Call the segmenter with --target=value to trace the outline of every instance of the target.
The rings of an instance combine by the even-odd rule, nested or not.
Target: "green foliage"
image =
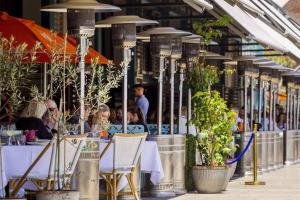
[[[232,23],[232,19],[230,16],[226,15],[221,18],[217,20],[206,20],[206,21],[202,23],[196,22],[193,23],[193,28],[197,34],[201,36],[203,41],[205,45],[209,45],[212,40],[218,38],[222,37],[222,32],[214,27],[223,27],[227,26],[231,21]]]
[[[220,94],[216,91],[209,92],[205,91],[198,91],[193,97],[194,109],[193,107],[191,123],[195,125],[197,129],[200,132],[200,136],[197,145],[201,155],[202,160],[202,164],[206,166],[224,166],[224,162],[228,159],[231,152],[235,150],[235,147],[231,146],[233,140],[232,133],[232,128],[235,122],[234,112],[229,110],[224,99],[220,97]]]
[[[219,82],[219,76],[222,72],[218,70],[215,66],[207,65],[205,66],[197,66],[190,69],[189,76],[189,86],[194,92],[201,91],[209,91],[211,86],[211,85],[215,84]]]
[[[9,97],[5,104],[0,106],[0,112],[6,106],[13,108],[13,112],[18,111],[24,100],[24,98],[21,91],[27,88],[29,83],[30,78],[36,71],[36,67],[37,67],[35,63],[36,59],[36,51],[40,48],[40,44],[38,42],[31,50],[26,43],[22,43],[18,44],[13,37],[7,38],[0,36],[0,69],[1,73],[0,80],[0,94]]]
[[[197,165],[196,164],[196,156],[195,158],[196,152],[196,137],[192,135],[187,135],[186,138],[186,153],[185,172],[185,186],[188,191],[193,191],[195,190],[195,186],[193,180],[192,174],[193,166]]]

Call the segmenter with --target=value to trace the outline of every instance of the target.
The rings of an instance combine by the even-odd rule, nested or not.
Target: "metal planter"
[[[185,188],[185,135],[173,135],[174,139],[173,152],[172,166],[173,174],[174,191],[176,195],[181,195],[186,193],[187,192]]]
[[[284,146],[285,150],[285,164],[288,165],[293,164],[295,161],[295,150],[294,152],[295,146],[296,132],[292,130],[289,130],[285,132],[285,138],[284,136],[285,144]]]
[[[262,151],[261,161],[262,173],[269,172],[268,167],[268,134],[266,132],[262,132],[261,135],[261,140],[262,144],[261,153]]]
[[[196,188],[199,193],[218,193],[222,191],[224,186],[226,183],[226,181],[229,181],[227,177],[229,172],[229,168],[221,167],[211,168],[199,166],[194,166],[193,169],[193,178],[195,185]]]
[[[162,197],[173,197],[175,196],[174,189],[174,177],[173,179],[174,174],[172,169],[173,167],[173,139],[173,135],[154,135],[147,138],[152,141],[156,141],[158,146],[162,164],[164,172],[164,177],[160,184],[149,188],[150,191],[148,192],[150,196],[159,198]]]
[[[270,170],[271,171],[275,169],[274,166],[274,145],[275,141],[274,132],[268,132],[268,170]]]

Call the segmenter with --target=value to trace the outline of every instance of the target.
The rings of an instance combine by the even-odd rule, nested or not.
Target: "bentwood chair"
[[[20,188],[24,185],[26,181],[32,182],[37,190],[51,190],[56,189],[59,183],[61,188],[66,189],[70,189],[70,182],[76,166],[80,156],[81,151],[84,147],[87,135],[63,135],[60,139],[59,145],[60,157],[58,154],[57,137],[54,137],[51,141],[45,148],[51,149],[51,155],[49,167],[45,174],[49,173],[47,177],[36,177],[31,175],[30,170],[38,163],[33,164],[29,167],[27,171],[22,177],[18,177],[12,181],[11,180],[10,187],[14,188],[10,196],[15,196]],[[48,148],[51,146],[53,148]]]
[[[102,158],[109,148],[113,148],[113,162],[111,167],[102,169],[100,167],[100,174],[101,178],[103,178],[106,183],[106,192],[99,194],[104,195],[109,199],[116,200],[118,196],[122,194],[118,192],[118,186],[121,179],[125,176],[127,180],[130,187],[131,191],[129,195],[133,195],[136,200],[140,199],[133,181],[133,174],[138,163],[138,161],[141,155],[142,147],[144,144],[147,134],[145,133],[143,134],[114,134],[110,141],[106,147],[100,155],[100,159]]]

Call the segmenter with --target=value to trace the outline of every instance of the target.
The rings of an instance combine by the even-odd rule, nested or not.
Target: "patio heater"
[[[171,97],[174,90],[174,84],[175,62],[181,55],[181,37],[191,34],[186,32],[175,29],[171,27],[161,27],[159,28],[153,28],[143,32],[139,34],[139,37],[150,36],[150,45],[151,55],[154,61],[158,62],[153,62],[154,66],[153,67],[154,75],[158,80],[158,94],[157,117],[157,135],[152,135],[149,139],[157,142],[160,150],[161,159],[163,163],[164,168],[165,176],[161,183],[153,188],[150,192],[152,196],[159,197],[170,197],[175,196],[175,194],[178,190],[174,187],[177,182],[176,176],[177,177],[181,176],[180,185],[184,185],[184,171],[179,171],[180,166],[182,166],[177,163],[184,163],[184,157],[175,155],[175,154],[184,152],[184,148],[182,152],[181,149],[173,148],[176,143],[184,140],[176,140],[174,135],[162,135],[162,112],[163,90],[163,76],[165,69],[165,62],[166,58],[170,58],[172,63],[169,70],[171,71],[170,77],[171,93]],[[170,134],[172,129],[174,128],[170,124]],[[170,151],[172,152],[170,155]],[[172,96],[171,99],[172,102]]]
[[[95,12],[101,13],[119,11],[120,8],[111,5],[99,3],[95,0],[68,0],[63,3],[54,4],[43,7],[40,11],[67,13],[67,23],[68,33],[78,39],[80,43],[80,48],[79,52],[80,56],[79,66],[80,74],[80,131],[82,135],[84,132],[84,107],[85,89],[84,91],[85,83],[85,58],[89,44],[89,38],[94,35],[95,25]],[[78,190],[80,191],[80,199],[99,200],[99,160],[95,159],[99,152],[95,151],[95,145],[99,147],[99,141],[97,141],[92,139],[87,141],[87,147],[91,148],[84,152],[79,161],[77,170],[79,171],[77,179]]]
[[[108,12],[120,11],[120,8],[111,5],[105,4],[100,3],[95,0],[67,0],[66,2],[44,6],[40,11],[52,12],[56,12],[67,13],[67,25],[68,33],[80,41],[80,52],[79,50],[80,58],[79,64],[80,74],[80,131],[82,135],[84,132],[84,102],[85,92],[84,88],[85,82],[85,60],[84,60],[89,44],[89,38],[94,35],[95,27],[95,12],[101,13]]]
[[[116,51],[121,51],[123,55],[123,61],[130,61],[131,49],[136,46],[136,27],[146,25],[158,24],[158,22],[153,20],[144,19],[137,16],[131,16],[113,16],[103,20],[97,22],[95,27],[102,28],[111,27],[112,31],[112,42],[114,47]],[[127,122],[128,124],[127,115],[127,108],[127,104],[128,82],[127,67],[123,70],[123,75],[122,97],[123,101],[122,106],[123,117],[122,122],[123,128],[123,132],[127,134]]]
[[[191,36],[188,36],[183,38],[183,58],[186,62],[187,64],[187,75],[189,74],[189,70],[193,67],[194,63],[197,62],[198,56],[199,58],[200,44],[200,37],[196,38],[191,38]],[[192,92],[190,88],[188,88],[187,102],[188,106],[187,111],[187,121],[189,122],[191,119],[191,115],[192,105],[191,107]],[[188,124],[187,129],[187,134],[190,134],[190,129]]]

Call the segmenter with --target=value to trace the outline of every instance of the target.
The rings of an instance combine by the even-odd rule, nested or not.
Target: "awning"
[[[285,31],[285,33],[290,35],[296,40],[299,42],[300,42],[300,30],[291,22],[287,19],[281,11],[277,9],[267,1],[263,0],[251,0],[254,4],[262,10],[264,11],[265,15],[272,19],[282,27]]]
[[[273,30],[269,32],[267,32],[259,26],[256,23],[251,16],[251,15],[242,10],[239,6],[235,5],[231,5],[225,1],[223,0],[212,0],[229,15],[246,30],[250,33],[251,37],[251,39],[255,40],[260,43],[271,47],[282,52],[288,52],[288,49],[275,39],[272,35],[275,31]]]

